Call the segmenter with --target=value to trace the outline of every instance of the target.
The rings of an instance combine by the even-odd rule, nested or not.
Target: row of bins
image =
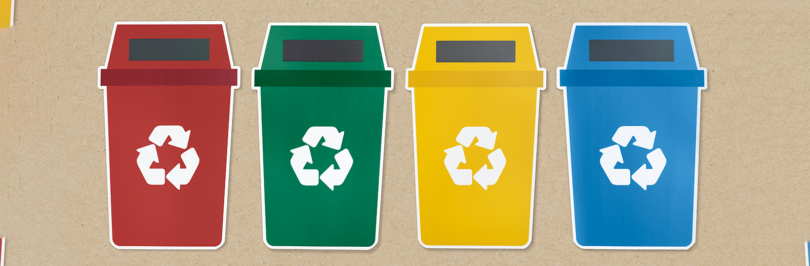
[[[695,240],[700,91],[706,88],[706,69],[699,67],[689,24],[617,24],[575,23],[564,66],[557,70],[557,81],[564,94],[574,243],[583,248],[612,249],[689,249]],[[388,90],[393,88],[394,71],[387,63],[378,24],[282,23],[269,25],[259,65],[252,72],[251,84],[258,94],[260,175],[263,240],[268,247],[286,249],[372,249],[379,241]],[[234,90],[240,86],[240,67],[234,67],[224,23],[139,23],[115,23],[106,65],[99,68],[99,87],[104,89],[107,145],[110,240],[119,249],[216,249],[225,243]],[[412,98],[418,243],[429,248],[526,248],[531,242],[535,198],[543,205],[544,197],[535,195],[540,95],[546,84],[546,71],[540,67],[530,26],[525,24],[427,24],[422,27],[412,69],[408,69],[406,83]]]

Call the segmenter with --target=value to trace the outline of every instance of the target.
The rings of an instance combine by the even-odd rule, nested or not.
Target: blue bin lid
[[[560,87],[571,86],[677,86],[705,88],[705,69],[699,66],[690,27],[688,23],[578,23],[573,26],[565,67],[559,69],[558,80]]]

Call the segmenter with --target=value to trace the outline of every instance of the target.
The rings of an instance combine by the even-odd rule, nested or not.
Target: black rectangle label
[[[515,41],[436,41],[436,62],[455,62],[459,63],[488,62],[515,62],[516,52]]]
[[[589,61],[649,61],[670,62],[674,61],[674,40],[589,40]]]
[[[129,39],[129,61],[200,61],[209,60],[209,39]]]
[[[288,62],[363,62],[363,40],[283,40],[283,61]]]

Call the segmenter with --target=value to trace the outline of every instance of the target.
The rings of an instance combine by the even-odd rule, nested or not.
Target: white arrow
[[[190,131],[184,131],[183,127],[178,125],[161,125],[156,127],[155,127],[149,137],[149,140],[158,146],[162,146],[168,136],[171,136],[172,140],[168,144],[182,149],[186,149],[190,135]]]
[[[334,157],[340,169],[334,169],[334,164],[330,165],[330,167],[321,174],[320,178],[323,182],[330,190],[334,190],[334,186],[342,185],[346,178],[350,170],[353,165],[353,159],[350,154],[348,149],[344,149],[338,153]]]
[[[190,181],[199,164],[200,160],[194,148],[190,148],[181,154],[181,158],[183,162],[186,166],[186,168],[181,168],[179,163],[166,175],[166,179],[171,183],[179,190],[181,185],[187,185]]]
[[[315,186],[319,184],[318,178],[319,174],[317,169],[303,169],[307,163],[312,163],[311,152],[310,154],[309,146],[305,145],[291,150],[293,155],[290,161],[293,169],[300,183],[305,186]]]
[[[632,179],[645,190],[647,186],[655,184],[659,178],[665,166],[667,161],[663,153],[660,148],[659,148],[647,154],[647,158],[653,169],[646,169],[646,163],[642,166],[632,175]]]
[[[460,163],[466,163],[466,160],[462,145],[457,146],[453,147],[446,150],[447,155],[444,161],[446,168],[450,174],[453,181],[456,185],[472,185],[472,169],[457,169]]]
[[[159,162],[158,156],[155,145],[151,144],[150,145],[137,149],[139,155],[136,160],[139,168],[143,175],[146,182],[150,185],[163,185],[165,182],[165,169],[150,169],[152,162]]]
[[[495,141],[497,136],[497,131],[492,133],[488,127],[464,127],[460,132],[456,138],[457,142],[465,147],[469,147],[473,140],[477,137],[479,141],[474,145],[481,147],[491,150],[494,148]]]
[[[614,185],[629,185],[631,178],[629,169],[613,169],[617,163],[623,163],[623,160],[620,147],[617,145],[613,145],[611,146],[600,150],[603,154],[600,160],[600,164],[607,175],[610,182]]]
[[[303,141],[313,148],[317,146],[323,136],[325,140],[322,145],[336,150],[339,150],[341,147],[344,135],[345,132],[340,132],[334,127],[310,127],[305,134],[303,138]]]
[[[633,145],[644,148],[649,150],[653,148],[655,137],[657,132],[655,131],[650,132],[648,128],[644,126],[623,126],[618,128],[612,139],[616,143],[622,146],[622,147],[626,147],[629,142],[634,136],[636,140]]]
[[[488,158],[493,169],[487,169],[487,166],[485,165],[477,172],[475,173],[474,178],[476,182],[480,185],[486,190],[487,186],[494,185],[498,181],[499,177],[503,171],[506,163],[506,159],[501,149],[499,148],[488,155]]]

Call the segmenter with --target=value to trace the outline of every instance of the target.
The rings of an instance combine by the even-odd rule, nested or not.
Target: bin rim
[[[105,65],[98,68],[98,87],[104,91],[105,132],[106,156],[107,178],[107,191],[109,240],[111,245],[117,249],[122,250],[214,250],[218,249],[224,245],[225,241],[227,222],[229,184],[232,130],[233,128],[233,97],[234,89],[239,88],[241,77],[241,71],[240,67],[234,65],[227,32],[224,21],[120,21],[114,23],[113,29],[105,63]],[[225,188],[223,210],[223,217],[221,241],[218,245],[202,247],[203,246],[119,246],[113,241],[110,178],[110,163],[108,107],[106,86],[101,86],[101,70],[106,68],[109,62],[110,54],[116,31],[118,25],[222,25],[223,32],[229,57],[231,68],[237,70],[237,85],[231,86],[230,95],[231,98],[229,110],[227,158],[225,176]]]
[[[808,251],[810,251],[808,244],[810,244],[806,241],[804,241],[803,246],[804,246],[805,260],[805,265],[810,265],[810,254],[808,254]]]
[[[114,24],[104,66],[99,66],[97,70],[97,87],[103,90],[107,88],[107,86],[101,86],[101,71],[108,68],[111,51],[116,34],[116,32],[118,25],[221,25],[223,30],[224,39],[225,39],[228,56],[231,67],[231,69],[237,69],[237,80],[236,85],[231,86],[231,89],[236,89],[240,88],[241,82],[241,67],[233,65],[233,58],[226,26],[225,25],[224,21],[116,21]]]
[[[11,5],[9,21],[9,27],[7,28],[11,28],[14,24],[14,12],[15,0],[11,0]],[[0,265],[1,266],[3,265],[2,260],[0,257]],[[1,253],[3,251],[1,250],[0,250]]]
[[[699,61],[690,23],[684,22],[575,22],[572,27],[565,59],[563,67],[557,67],[556,74],[556,84],[558,89],[565,90],[567,86],[561,86],[560,81],[560,71],[567,69],[568,64],[574,37],[577,26],[685,26],[687,30],[697,70],[704,72],[704,87],[699,87],[699,90],[706,90],[708,87],[708,72],[705,67],[701,67]]]
[[[378,40],[383,62],[384,70],[391,72],[391,84],[384,88],[388,91],[393,90],[394,85],[395,73],[394,69],[387,64],[386,54],[385,52],[380,28],[378,23],[370,22],[269,22],[267,28],[262,48],[259,63],[257,67],[252,68],[251,75],[251,86],[253,90],[260,90],[262,86],[255,86],[255,71],[260,70],[263,62],[270,31],[273,26],[374,26],[377,32]]]
[[[531,46],[532,48],[536,70],[543,72],[543,86],[537,88],[540,90],[545,90],[547,82],[547,73],[546,69],[540,67],[536,49],[536,46],[531,26],[529,23],[423,23],[421,26],[417,44],[411,67],[406,69],[406,81],[405,79],[406,90],[413,92],[414,87],[409,87],[409,76],[410,72],[415,71],[416,62],[420,48],[425,27],[527,27],[530,35]]]
[[[259,66],[252,68],[251,79],[251,87],[258,92],[258,106],[260,166],[261,194],[262,196],[261,204],[262,212],[262,241],[269,249],[306,250],[371,250],[379,243],[380,231],[381,204],[382,192],[385,145],[387,114],[387,105],[388,91],[393,90],[394,78],[394,69],[388,66],[379,25],[379,23],[361,22],[270,22],[267,28],[260,58]],[[256,87],[254,84],[256,70],[261,70],[261,65],[263,61],[267,42],[270,30],[272,26],[373,26],[376,28],[378,40],[385,70],[390,71],[391,75],[391,85],[385,88],[386,92],[384,97],[382,129],[382,137],[380,153],[380,163],[377,202],[377,211],[374,242],[370,246],[362,247],[336,246],[273,246],[267,242],[267,237],[265,195],[265,185],[264,181],[265,171],[264,162],[263,135],[261,93],[261,87]]]

